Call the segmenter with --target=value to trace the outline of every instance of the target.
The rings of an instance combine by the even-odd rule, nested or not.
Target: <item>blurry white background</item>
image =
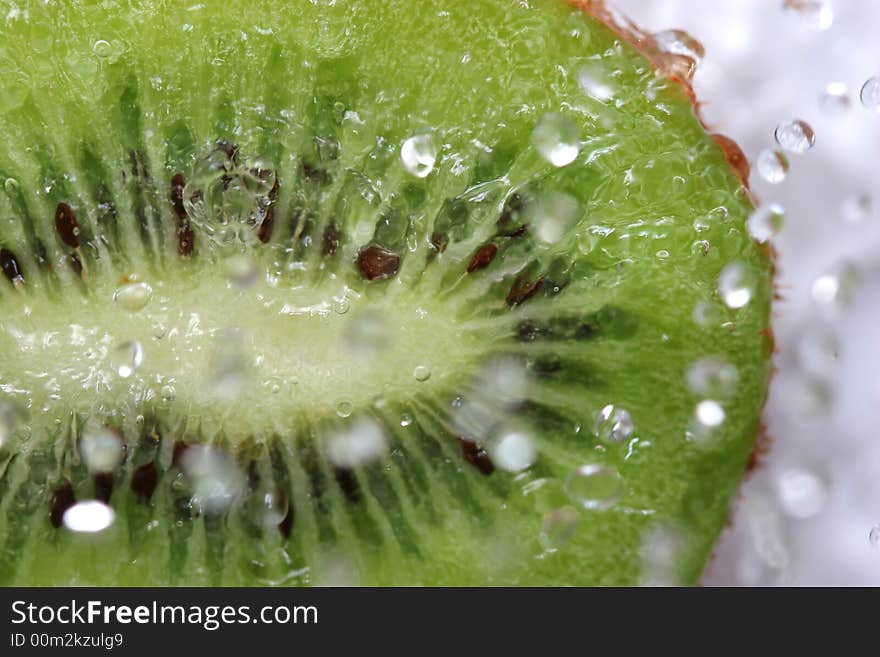
[[[778,285],[782,299],[775,304],[776,367],[765,419],[773,443],[769,453],[744,484],[730,527],[723,535],[703,582],[708,585],[880,585],[880,78],[873,99],[870,87],[860,94],[865,81],[880,74],[880,0],[610,0],[643,29],[656,32],[673,28],[684,29],[704,44],[706,52],[693,81],[707,124],[737,141],[752,163],[751,188],[764,203],[778,203],[785,208],[784,226],[773,242],[778,252]],[[775,126],[789,119],[804,119],[815,131],[815,146],[804,154],[788,154],[789,170],[782,181],[771,185],[757,169],[757,157],[767,148],[767,162],[773,162]],[[778,166],[769,177],[782,175]]]

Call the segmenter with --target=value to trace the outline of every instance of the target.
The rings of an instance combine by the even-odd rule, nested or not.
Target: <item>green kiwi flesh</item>
[[[592,15],[559,0],[413,3],[408,0],[168,3],[31,3],[7,16],[0,52],[0,184],[0,573],[1,584],[186,585],[316,584],[425,585],[585,585],[698,582],[754,446],[770,373],[771,259],[745,228],[752,201],[680,86],[657,74],[649,60]]]

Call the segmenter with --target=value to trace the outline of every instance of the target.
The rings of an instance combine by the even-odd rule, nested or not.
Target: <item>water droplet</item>
[[[144,356],[142,347],[138,341],[128,341],[117,346],[112,353],[112,360],[113,366],[118,375],[123,378],[127,378],[133,375],[142,364]]]
[[[115,303],[122,308],[130,312],[137,312],[141,310],[148,304],[152,297],[153,291],[150,285],[144,282],[125,284],[118,288],[114,293],[112,298]]]
[[[412,136],[404,141],[400,150],[400,160],[406,170],[411,174],[419,178],[425,178],[433,171],[439,151],[435,145],[433,136],[428,133],[423,133]]]
[[[859,193],[846,198],[842,204],[841,209],[841,214],[844,220],[850,223],[856,224],[861,222],[870,217],[873,212],[873,204],[871,196],[865,193]]]
[[[616,92],[616,87],[613,83],[606,75],[602,67],[598,65],[593,66],[586,66],[580,69],[578,73],[578,83],[581,89],[590,96],[595,99],[603,102],[612,99]]]
[[[872,547],[876,549],[880,548],[880,522],[879,524],[874,525],[869,532],[869,543]]]
[[[860,101],[865,108],[876,113],[880,113],[880,76],[876,76],[868,79],[863,85],[860,91]]]
[[[724,398],[728,397],[734,393],[739,381],[739,374],[736,366],[719,358],[710,356],[698,360],[689,366],[686,372],[685,377],[688,388],[696,394]]]
[[[716,305],[708,302],[700,301],[695,304],[692,315],[694,322],[700,326],[707,327],[720,325],[723,318],[720,308]]]
[[[715,431],[724,423],[726,416],[724,409],[718,402],[710,399],[706,399],[698,403],[695,407],[692,419],[688,430],[686,433],[687,439],[699,442],[705,442],[713,436]]]
[[[759,206],[751,215],[747,221],[747,229],[752,238],[761,243],[765,243],[780,232],[784,224],[785,214],[784,206],[774,203]]]
[[[63,517],[63,523],[67,529],[75,532],[92,533],[103,531],[112,525],[115,519],[115,514],[112,508],[100,501],[91,500],[76,503],[65,511]]]
[[[361,419],[346,429],[329,437],[326,444],[326,451],[328,459],[336,466],[344,468],[350,468],[377,460],[387,452],[387,440],[381,426],[373,420]]]
[[[18,181],[14,178],[6,178],[4,183],[4,187],[8,195],[13,195],[17,193],[19,189],[19,185]]]
[[[494,465],[500,469],[510,472],[519,472],[528,468],[535,462],[537,455],[533,441],[531,437],[521,432],[513,431],[503,435],[494,442],[491,448],[491,454]]]
[[[815,134],[811,126],[804,121],[799,119],[785,121],[777,125],[774,135],[776,142],[786,151],[796,154],[803,154],[810,150],[815,144]]]
[[[754,291],[754,283],[751,273],[743,263],[735,262],[729,264],[723,268],[719,275],[718,284],[718,291],[724,303],[731,309],[738,309],[744,307],[751,301]]]
[[[696,63],[699,63],[705,55],[705,50],[702,44],[696,39],[685,31],[674,29],[670,29],[655,34],[654,39],[658,46],[665,52],[685,56],[691,59]]]
[[[225,273],[228,280],[234,285],[240,288],[245,289],[252,287],[259,279],[259,270],[256,264],[252,258],[245,254],[238,254],[226,258],[223,264]]]
[[[826,85],[819,97],[819,105],[824,115],[831,118],[835,118],[840,116],[850,109],[851,102],[847,86],[844,82],[832,82]]]
[[[603,407],[597,415],[594,425],[594,434],[601,440],[605,442],[620,442],[630,438],[634,430],[634,424],[629,412],[621,408],[615,408],[614,405],[610,404]]]
[[[576,509],[570,506],[565,506],[543,514],[539,539],[544,549],[548,552],[555,552],[574,536],[580,523],[580,516]]]
[[[811,287],[811,295],[815,303],[830,311],[838,311],[851,303],[861,279],[861,274],[858,267],[854,264],[849,262],[845,262],[835,266],[832,270],[817,277]]]
[[[342,400],[337,403],[336,408],[336,412],[339,417],[344,418],[348,418],[352,414],[353,410],[353,405],[351,401],[347,400]]]
[[[181,468],[192,488],[192,502],[195,507],[210,514],[223,514],[245,489],[245,477],[236,464],[232,456],[225,452],[208,446],[192,445],[184,453],[181,460]]]
[[[163,401],[169,402],[174,401],[176,394],[175,388],[173,386],[167,385],[162,387],[160,393]]]
[[[593,464],[587,464],[576,468],[567,478],[564,484],[565,491],[572,501],[585,508],[598,510],[610,508],[616,504],[622,493],[622,482],[617,469],[612,466]]]
[[[287,497],[280,489],[263,487],[254,493],[249,506],[258,524],[265,529],[273,529],[283,522],[289,512],[289,502]]]
[[[102,58],[106,58],[111,54],[112,50],[112,45],[107,41],[102,39],[94,42],[93,47],[93,51],[95,55]]]
[[[543,116],[538,122],[532,134],[532,144],[543,158],[554,166],[563,167],[573,162],[580,152],[580,136],[578,127],[564,115],[559,113],[550,113]]]
[[[350,308],[350,303],[348,299],[344,296],[334,297],[332,304],[332,307],[335,312],[340,315],[346,314]]]
[[[79,442],[79,449],[86,466],[91,473],[100,473],[111,472],[122,460],[124,453],[124,447],[118,435],[109,429],[86,431]]]
[[[530,219],[529,223],[535,226],[536,234],[541,241],[550,244],[559,242],[580,217],[582,212],[580,205],[574,197],[562,192],[552,192],[539,198],[529,206],[528,214]]]
[[[400,418],[400,426],[404,428],[408,427],[408,426],[412,425],[413,421],[413,417],[407,413],[403,413]]]
[[[787,156],[779,150],[765,149],[759,154],[756,164],[756,168],[760,176],[769,183],[774,184],[778,184],[785,180],[789,169],[790,164]]]
[[[431,375],[431,371],[428,367],[421,365],[414,367],[413,373],[413,377],[420,382],[424,382],[429,379]]]
[[[791,516],[797,518],[811,518],[821,512],[827,502],[828,492],[825,483],[813,473],[802,469],[790,469],[781,473],[777,480],[778,492],[782,508]]]
[[[703,256],[708,255],[711,247],[710,243],[706,240],[698,240],[693,242],[691,246],[691,253],[695,255]]]

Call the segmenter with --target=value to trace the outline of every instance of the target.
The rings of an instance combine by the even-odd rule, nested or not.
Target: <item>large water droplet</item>
[[[543,116],[538,122],[532,134],[532,144],[543,158],[554,166],[563,167],[574,161],[579,154],[581,145],[579,129],[572,121],[562,114],[558,113],[550,113]]]
[[[128,341],[117,346],[111,353],[111,359],[115,370],[120,377],[127,378],[133,375],[142,364],[144,356],[142,347],[140,343],[136,341]]]
[[[344,468],[350,468],[374,461],[384,456],[387,451],[387,439],[381,426],[374,421],[367,419],[361,419],[350,426],[329,437],[326,444],[326,451],[328,459],[336,466]]]
[[[811,295],[815,303],[829,311],[837,311],[847,306],[852,301],[861,279],[861,274],[859,268],[851,262],[845,262],[837,265],[831,270],[817,277],[811,287]]]
[[[400,150],[400,160],[406,170],[411,174],[419,178],[425,178],[433,171],[439,151],[435,144],[433,136],[429,133],[423,133],[412,136],[404,141]]]
[[[494,442],[491,449],[492,460],[495,466],[502,470],[510,472],[519,472],[528,468],[535,462],[537,455],[532,438],[525,433],[514,431],[503,435]]]
[[[594,434],[601,440],[605,442],[620,442],[630,438],[634,430],[634,424],[629,412],[622,408],[618,408],[610,404],[603,407],[597,415],[594,425]]]
[[[735,262],[729,264],[723,268],[719,275],[718,284],[718,292],[725,304],[732,309],[738,309],[747,305],[751,300],[754,293],[754,280],[750,271],[743,263]]]
[[[565,506],[548,512],[543,515],[539,539],[546,552],[555,552],[574,536],[580,522],[579,512],[571,506]]]
[[[153,291],[150,285],[144,282],[125,284],[118,288],[113,295],[113,301],[122,308],[130,312],[136,312],[141,310],[148,304],[152,297]]]
[[[861,88],[860,93],[860,101],[865,108],[876,113],[880,113],[880,76],[876,76],[868,79]]]
[[[784,207],[775,203],[762,205],[755,210],[749,218],[747,222],[747,229],[752,238],[761,243],[765,243],[773,237],[777,235],[784,225],[785,213]]]
[[[337,403],[336,408],[336,413],[339,417],[343,418],[347,418],[352,414],[353,410],[353,406],[352,402],[346,399],[347,400],[341,400]]]
[[[821,512],[827,502],[828,492],[825,483],[812,472],[801,469],[789,469],[780,474],[777,481],[778,490],[781,506],[789,515],[798,518],[811,518]]]
[[[95,533],[105,530],[113,524],[115,517],[113,509],[106,504],[96,500],[77,502],[63,513],[63,525],[71,531],[83,533]]]
[[[706,442],[714,436],[715,432],[725,422],[726,414],[721,404],[714,400],[708,399],[699,402],[695,407],[693,415],[687,435],[688,439],[695,441],[699,443]]]
[[[786,155],[779,150],[765,149],[759,154],[756,164],[757,171],[762,178],[769,183],[774,184],[778,184],[785,180],[789,169],[790,164]]]
[[[714,397],[726,398],[734,393],[739,381],[739,375],[736,366],[719,358],[710,356],[698,360],[689,366],[684,377],[689,389],[696,394]]]
[[[540,197],[533,203],[529,205],[530,222],[535,226],[535,231],[539,239],[547,244],[559,242],[581,216],[581,207],[575,198],[565,193],[559,192],[553,192]]]
[[[777,143],[784,149],[789,152],[796,154],[803,154],[810,150],[815,144],[815,133],[810,125],[801,119],[782,121],[776,128],[774,135]]]
[[[431,375],[431,371],[428,367],[423,365],[419,365],[414,368],[413,372],[413,376],[416,380],[420,382],[424,382],[428,380]]]
[[[118,435],[109,429],[86,430],[79,444],[80,452],[88,470],[92,473],[100,473],[111,472],[122,460],[124,453],[124,447]]]
[[[618,500],[622,493],[622,482],[617,469],[612,466],[593,464],[587,464],[576,468],[567,478],[564,484],[565,491],[572,501],[585,508],[598,510],[611,508]]]

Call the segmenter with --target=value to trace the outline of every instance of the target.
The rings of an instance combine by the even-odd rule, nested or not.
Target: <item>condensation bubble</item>
[[[810,125],[801,119],[786,120],[777,126],[774,134],[776,142],[786,151],[796,154],[803,154],[810,150],[815,144],[815,133]]]
[[[336,406],[336,413],[339,417],[343,418],[347,418],[352,414],[353,410],[353,405],[351,401],[347,400],[340,400]]]
[[[576,468],[566,479],[564,485],[565,492],[573,502],[585,508],[599,510],[611,508],[619,499],[622,493],[622,481],[616,467],[596,464],[587,464]]]
[[[842,82],[831,82],[825,86],[819,97],[819,105],[822,113],[831,118],[839,117],[850,109],[851,103],[848,89],[846,84]]]
[[[144,356],[143,349],[140,343],[136,341],[130,341],[118,345],[111,353],[111,360],[114,368],[118,375],[123,378],[127,378],[133,375],[143,363]]]
[[[560,192],[553,192],[540,197],[529,206],[530,222],[534,225],[537,237],[542,241],[549,244],[559,242],[568,231],[580,218],[582,210],[576,199],[568,194]]]
[[[718,281],[718,292],[726,306],[732,309],[742,308],[750,302],[754,293],[754,281],[750,271],[743,263],[733,262],[724,267],[720,273]]]
[[[91,473],[101,473],[113,471],[122,460],[124,453],[124,447],[119,435],[108,429],[86,430],[79,443],[79,449],[86,466]]]
[[[416,380],[420,382],[424,382],[428,380],[431,375],[431,371],[428,367],[423,365],[419,365],[414,368],[413,372],[413,376]]]
[[[602,66],[583,66],[578,72],[578,83],[581,89],[590,96],[595,99],[603,102],[612,99],[616,92],[616,86],[606,75]]]
[[[82,533],[95,533],[105,530],[113,524],[115,517],[113,509],[106,504],[96,500],[91,500],[76,503],[65,511],[63,517],[63,523],[66,528],[72,531]]]
[[[240,288],[245,289],[253,286],[259,279],[259,270],[254,260],[245,254],[240,254],[227,257],[223,264],[224,271],[228,280],[234,285]]]
[[[773,184],[778,184],[785,180],[790,166],[788,157],[782,152],[778,150],[768,149],[764,149],[759,155],[756,162],[756,167],[759,174],[766,182]]]
[[[519,472],[528,468],[536,461],[537,453],[532,438],[525,433],[514,431],[505,434],[498,438],[491,446],[491,454],[494,465],[502,470],[510,472]]]
[[[580,517],[578,511],[569,505],[545,513],[542,518],[539,539],[543,548],[548,552],[555,552],[573,537],[577,530],[580,522]]]
[[[880,76],[876,76],[868,79],[861,88],[860,93],[860,101],[865,108],[876,113],[880,113]]]
[[[531,139],[533,145],[541,156],[552,165],[558,167],[563,167],[573,162],[578,155],[581,147],[579,129],[570,119],[559,113],[550,113],[543,116],[535,126]]]
[[[696,394],[724,398],[728,397],[734,393],[739,382],[739,374],[736,366],[717,357],[710,356],[698,360],[689,366],[684,377],[689,389]]]
[[[192,488],[194,505],[203,511],[212,514],[223,514],[242,493],[245,487],[244,475],[236,464],[232,456],[225,452],[208,446],[195,445],[190,447],[182,454],[181,467]]]
[[[130,312],[137,312],[141,310],[148,304],[152,297],[153,291],[150,285],[144,282],[125,284],[118,288],[113,295],[113,301],[120,307]]]
[[[406,170],[411,174],[419,178],[425,178],[433,171],[438,154],[438,150],[435,144],[433,136],[427,132],[410,137],[403,142],[400,151],[400,160]]]
[[[381,426],[373,420],[361,419],[348,427],[332,435],[327,439],[326,446],[327,457],[336,467],[350,468],[378,460],[387,453],[387,439]]]
[[[788,515],[797,518],[810,518],[821,512],[827,502],[828,492],[825,483],[813,473],[802,469],[790,469],[781,473],[777,480],[777,485],[780,502],[783,509]]]
[[[841,214],[844,220],[850,223],[855,224],[860,223],[871,216],[873,209],[873,204],[871,196],[865,193],[850,195],[843,202],[841,208]]]
[[[346,347],[354,354],[361,357],[372,356],[386,348],[391,343],[391,328],[386,319],[376,312],[368,311],[351,316],[345,327],[343,337]]]
[[[96,56],[103,58],[108,57],[112,52],[112,47],[110,43],[105,40],[101,39],[94,42],[93,47],[93,51]]]
[[[594,425],[594,434],[601,440],[605,442],[620,442],[630,438],[634,430],[634,424],[629,412],[621,408],[616,408],[614,405],[610,404],[603,407],[597,415]]]
[[[772,203],[759,206],[751,215],[747,221],[747,228],[751,237],[760,243],[765,243],[780,232],[784,224],[785,216],[785,208],[779,204]]]

